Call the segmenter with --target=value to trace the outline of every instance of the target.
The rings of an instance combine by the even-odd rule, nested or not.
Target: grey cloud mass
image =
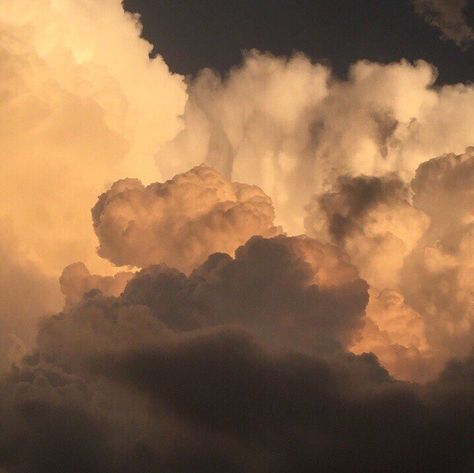
[[[430,24],[440,30],[444,39],[454,41],[459,47],[470,47],[474,41],[474,32],[467,19],[465,11],[469,7],[470,0],[414,0],[415,11]]]

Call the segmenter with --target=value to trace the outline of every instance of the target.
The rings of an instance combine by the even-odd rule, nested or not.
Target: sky
[[[0,420],[0,473],[164,472],[169,473],[323,473],[420,471],[466,473],[474,470],[474,83],[474,4],[468,0],[247,2],[102,0],[0,0]]]
[[[329,64],[339,76],[345,76],[351,63],[363,58],[373,61],[386,62],[396,61],[403,57],[411,61],[422,58],[435,65],[439,72],[439,84],[471,81],[474,74],[474,53],[472,48],[462,50],[452,41],[439,41],[439,31],[414,12],[413,0],[384,1],[378,0],[270,0],[251,1],[245,0],[231,0],[224,2],[213,0],[194,1],[190,0],[169,1],[165,0],[126,0],[124,4],[127,10],[141,14],[144,35],[155,46],[154,51],[162,55],[172,70],[184,75],[195,74],[206,66],[224,73],[241,62],[241,51],[255,48],[264,51],[269,51],[277,55],[290,55],[294,50],[303,52],[315,61]],[[474,7],[471,2],[466,11],[466,21],[472,27],[474,23]]]

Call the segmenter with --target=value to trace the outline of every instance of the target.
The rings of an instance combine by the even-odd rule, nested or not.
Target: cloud
[[[314,197],[307,209],[306,223],[308,234],[337,245],[346,251],[371,287],[366,323],[361,338],[352,348],[355,352],[374,351],[390,372],[404,379],[427,379],[438,371],[443,361],[454,354],[465,357],[471,349],[473,340],[472,327],[473,262],[471,254],[473,241],[472,209],[474,181],[472,148],[468,148],[462,155],[448,154],[426,161],[420,165],[411,184],[406,184],[397,176],[370,177],[364,176],[355,177],[341,176],[333,188]],[[407,338],[400,335],[404,332],[411,335]]]
[[[451,362],[436,376],[445,358],[438,357],[436,340],[423,297],[427,287],[412,284],[421,310],[405,296],[406,261],[416,263],[433,236],[467,250],[469,242],[460,244],[470,223],[468,210],[471,199],[471,150],[462,155],[449,155],[431,160],[419,167],[411,187],[392,174],[379,177],[341,177],[330,192],[323,193],[308,207],[310,224],[328,243],[305,236],[253,237],[231,253],[213,253],[187,274],[163,264],[147,266],[135,274],[119,273],[115,277],[92,275],[81,262],[64,269],[60,284],[67,300],[63,311],[40,322],[36,349],[16,365],[0,383],[0,466],[13,471],[108,471],[120,473],[161,469],[172,473],[186,471],[311,471],[316,464],[321,472],[336,473],[362,467],[365,471],[400,471],[417,464],[439,473],[451,468],[468,471],[474,460],[469,442],[474,381],[472,357]],[[235,194],[234,185],[209,168],[199,167],[166,183],[145,187],[135,180],[120,181],[100,198],[93,215],[102,215],[118,196],[118,216],[156,217],[152,210],[166,208],[161,199],[171,198],[171,208],[193,217],[196,208],[212,208]],[[353,253],[358,246],[348,244],[354,237],[367,248],[394,237],[408,247],[396,255],[404,264],[395,273],[396,289],[378,289],[376,277],[369,288],[344,248]],[[257,204],[272,209],[271,202],[258,188],[236,187],[258,197]],[[146,241],[138,230],[126,253],[132,253]],[[358,264],[366,272],[372,255],[368,249]],[[391,375],[410,380],[432,380],[427,385],[397,381]],[[416,236],[403,228],[422,221]],[[448,213],[449,199],[459,203],[458,210]],[[447,207],[431,205],[435,196],[440,196]],[[431,289],[438,290],[437,280],[429,277]],[[378,354],[387,371],[367,349]]]
[[[424,211],[430,216],[432,221],[430,229],[431,238],[446,236],[450,233],[455,233],[458,229],[470,224],[473,220],[474,168],[474,147],[469,147],[461,154],[450,153],[433,159],[428,160],[420,165],[412,182],[412,186],[414,190],[414,205]]]
[[[185,128],[158,152],[158,162],[165,176],[171,176],[203,162],[213,166],[230,179],[258,185],[273,199],[278,222],[290,233],[297,234],[303,232],[303,209],[313,194],[328,190],[341,175],[382,176],[391,172],[398,172],[404,181],[409,181],[420,163],[446,152],[462,153],[472,142],[472,118],[474,114],[474,89],[471,84],[436,87],[436,69],[422,60],[412,64],[404,60],[389,64],[380,64],[362,60],[351,66],[347,80],[337,80],[326,66],[314,64],[301,53],[287,59],[250,50],[244,57],[243,63],[222,77],[206,69],[188,86],[189,97],[183,117]]]
[[[428,334],[431,339],[452,354],[466,354],[472,345],[473,335],[474,307],[472,303],[474,291],[474,262],[472,249],[474,244],[473,200],[474,178],[474,150],[470,148],[460,155],[447,154],[423,163],[418,169],[412,184],[415,191],[414,204],[430,216],[432,223],[406,264],[403,272],[401,286],[410,304],[423,315],[427,323]]]
[[[473,357],[449,365],[436,381],[424,387],[392,380],[371,355],[358,356],[346,354],[325,358],[293,353],[270,353],[247,333],[239,329],[220,328],[161,337],[160,331],[152,332],[137,319],[137,325],[155,344],[116,351],[116,343],[102,344],[109,335],[114,339],[117,332],[102,329],[122,322],[104,312],[86,318],[88,326],[101,337],[75,353],[93,356],[94,363],[79,365],[67,363],[67,370],[60,368],[65,358],[47,356],[49,342],[61,347],[62,336],[74,331],[59,332],[56,340],[42,343],[39,354],[26,360],[2,385],[1,407],[0,464],[9,470],[45,472],[55,468],[64,471],[108,471],[120,473],[161,469],[171,472],[194,471],[311,471],[316,463],[322,472],[336,473],[362,467],[366,471],[390,471],[407,470],[417,463],[435,472],[468,470],[474,461],[469,441],[472,425]],[[72,353],[77,348],[63,342],[61,351]],[[80,323],[80,318],[69,313],[62,319],[70,317]],[[94,346],[101,347],[98,359]]]
[[[18,473],[66,472],[301,472],[394,471],[467,472],[474,466],[472,449],[474,382],[473,339],[473,224],[474,155],[472,145],[474,90],[473,85],[436,86],[435,68],[424,61],[379,64],[361,60],[352,66],[346,80],[335,79],[329,69],[298,53],[287,59],[252,51],[223,78],[208,69],[187,82],[170,72],[160,56],[150,59],[151,45],[142,39],[139,17],[125,13],[120,0],[21,0],[14,2],[0,0],[0,77],[1,107],[0,246],[0,364],[5,371],[0,380],[0,470]],[[110,264],[139,267],[138,272],[114,272]]]
[[[133,265],[141,267],[161,263],[189,272],[213,253],[219,251],[230,253],[254,235],[271,236],[281,231],[273,225],[274,212],[271,200],[256,186],[230,182],[213,169],[206,166],[199,166],[164,183],[155,183],[146,187],[138,180],[129,179],[118,181],[105,193],[101,195],[92,212],[95,230],[100,242],[98,253],[118,265]]]
[[[28,306],[29,316],[13,317],[11,308],[0,311],[0,324],[7,317],[13,331],[15,323],[32,326],[44,310],[58,310],[62,298],[56,280],[63,268],[73,260],[84,261],[94,272],[111,272],[110,265],[96,256],[96,238],[91,227],[90,210],[99,194],[113,181],[132,171],[134,176],[155,179],[160,177],[153,156],[161,144],[172,138],[181,126],[179,116],[184,109],[186,94],[183,78],[170,72],[161,57],[149,58],[152,46],[140,37],[141,27],[137,17],[124,12],[121,0],[90,1],[50,0],[0,0],[0,123],[0,160],[2,164],[0,179],[0,220],[8,227],[0,238],[0,245],[10,260],[18,262],[24,283],[20,285],[19,277],[3,277],[2,299],[10,300],[12,294],[19,294],[16,313],[20,306]],[[43,292],[45,301],[38,303],[38,295]]]
[[[303,388],[314,364],[315,381],[322,384],[311,395],[321,393],[325,400],[339,375],[322,362],[304,357],[301,362],[285,354],[294,350],[326,354],[326,348],[314,344],[317,340],[333,343],[344,340],[358,325],[367,301],[367,287],[345,255],[333,247],[305,238],[279,236],[269,239],[255,237],[237,250],[234,259],[222,253],[214,254],[188,277],[176,270],[160,266],[147,267],[129,280],[121,297],[104,296],[98,290],[85,293],[80,302],[71,301],[63,312],[42,320],[37,337],[37,350],[23,360],[1,383],[0,414],[4,420],[0,432],[0,465],[7,468],[46,471],[54,467],[69,471],[86,468],[90,471],[150,471],[158,466],[170,471],[207,471],[211,468],[243,469],[273,464],[272,453],[255,432],[256,424],[267,416],[261,404],[267,395],[275,393],[275,408],[292,409],[293,400],[283,392],[285,384],[296,382],[295,389]],[[117,281],[90,275],[82,264],[67,267],[61,280],[64,292],[75,297],[85,284],[87,288]],[[142,371],[131,368],[136,377],[152,366],[156,368],[164,396],[160,401],[149,389],[128,376],[128,367],[138,355]],[[203,405],[204,390],[189,400],[189,419],[182,416],[183,398],[173,394],[180,384],[183,396],[188,397],[187,381],[198,380],[206,363],[213,380],[203,378],[202,388],[214,394]],[[227,413],[219,419],[223,407],[222,387],[230,392],[241,386],[240,375],[252,392],[263,375],[263,389],[254,401],[228,398]],[[387,373],[370,358],[360,357],[347,372],[359,372],[364,380],[388,379]],[[282,411],[267,427],[281,444],[278,423],[288,415]],[[233,417],[244,415],[237,433],[233,431]],[[258,445],[251,447],[247,442],[257,437]],[[196,323],[183,326],[184,316]],[[302,344],[307,338],[312,342],[308,348]],[[52,436],[45,436],[46,428],[54,431]],[[175,406],[168,405],[171,398],[175,399]]]
[[[84,262],[102,268],[94,254],[95,239],[90,227],[89,210],[98,194],[112,181],[133,170],[133,175],[142,178],[160,177],[152,157],[160,145],[173,137],[180,128],[179,115],[183,109],[186,98],[182,76],[171,74],[160,56],[150,60],[148,56],[152,46],[140,37],[141,27],[136,17],[124,12],[121,0],[108,0],[99,3],[88,0],[72,1],[20,0],[16,2],[2,1],[0,33],[3,39],[0,60],[2,67],[2,148],[1,213],[10,216],[16,234],[21,234],[22,242],[41,267],[57,274],[69,261],[71,253]]]
[[[408,183],[420,163],[447,152],[461,153],[471,142],[474,93],[471,85],[435,87],[436,70],[426,62],[382,64],[360,61],[352,66],[347,80],[337,80],[326,66],[315,64],[300,53],[286,59],[253,51],[246,53],[243,64],[231,70],[224,78],[207,69],[185,84],[183,77],[171,73],[160,56],[150,59],[151,44],[140,38],[141,28],[138,17],[125,13],[119,0],[99,2],[59,0],[51,3],[45,0],[1,2],[2,70],[1,140],[0,215],[8,220],[21,248],[13,259],[28,259],[46,279],[58,277],[64,267],[74,261],[82,261],[93,274],[113,274],[113,268],[96,254],[97,238],[90,226],[90,210],[98,195],[119,179],[129,176],[140,179],[144,188],[204,162],[217,168],[229,182],[244,182],[259,186],[274,202],[276,221],[265,197],[256,207],[252,194],[229,198],[231,202],[246,200],[222,220],[212,211],[213,222],[199,222],[206,226],[187,236],[183,233],[165,248],[157,248],[152,222],[142,249],[136,240],[128,250],[124,236],[115,234],[101,243],[102,254],[117,264],[145,265],[164,262],[188,273],[214,251],[231,252],[254,234],[262,234],[274,226],[282,225],[291,235],[303,232],[304,210],[313,195],[330,191],[341,175],[381,177],[395,171]],[[387,278],[395,277],[397,262],[393,262],[393,270],[387,271]],[[392,254],[405,251],[396,241]],[[55,306],[61,295],[56,287]],[[136,222],[146,223],[142,215]]]
[[[151,314],[150,308],[143,304],[130,304],[120,298],[106,297],[97,292],[91,292],[77,305],[68,310],[41,320],[37,336],[37,345],[45,362],[61,367],[70,372],[81,372],[86,364],[95,357],[105,353],[122,353],[134,349],[143,349],[149,345],[153,346],[164,341],[172,335],[166,325]]]
[[[248,457],[243,456],[241,471],[268,471],[271,467],[281,471],[310,471],[316,463],[322,472],[337,472],[360,468],[366,471],[395,471],[399,468],[409,469],[415,462],[438,472],[451,467],[461,470],[472,463],[472,454],[466,443],[466,432],[456,415],[472,410],[472,374],[472,360],[448,368],[439,381],[425,389],[391,381],[370,357],[350,358],[332,362],[292,355],[272,358],[244,338],[226,333],[208,337],[201,337],[167,349],[134,354],[118,362],[112,374],[147,395],[152,406],[162,402],[182,419],[186,419],[207,430],[216,431],[253,449],[250,467],[244,464]],[[457,393],[461,398],[452,412],[452,398],[444,392],[460,383]],[[452,444],[460,446],[454,454]],[[203,387],[196,391],[196,381]]]
[[[91,274],[85,265],[81,262],[77,262],[69,265],[64,269],[59,279],[61,290],[65,298],[65,303],[66,307],[74,306],[80,302],[87,293],[95,289],[99,291],[105,296],[119,296],[125,287],[127,282],[133,277],[133,273],[129,272],[121,272],[117,273],[113,276],[103,276]]]
[[[429,226],[430,219],[424,212],[412,206],[410,202],[410,188],[395,174],[381,177],[357,176],[359,177],[340,176],[332,189],[327,192],[317,195],[307,207],[307,214],[305,224],[308,233],[323,241],[332,242],[344,248],[370,284],[381,289],[398,287],[401,269],[405,258],[415,247],[421,237]]]
[[[465,12],[469,5],[469,0],[414,0],[414,5],[416,13],[422,17],[427,22],[441,31],[443,38],[455,42],[458,47],[469,47],[474,40],[474,32],[472,28],[469,24]]]
[[[323,245],[312,239],[301,237],[286,238],[282,236],[269,239],[254,237],[236,251],[235,259],[225,254],[214,254],[188,278],[174,271],[161,267],[154,267],[143,270],[127,285],[123,296],[126,301],[149,306],[157,317],[175,329],[186,330],[202,327],[226,324],[242,325],[277,349],[292,347],[299,350],[333,350],[341,344],[345,345],[360,326],[368,298],[366,283],[358,277],[357,271],[348,261],[345,255],[330,245]]]
[[[21,359],[29,349],[36,335],[36,324],[32,319],[49,314],[60,309],[61,301],[59,294],[57,281],[51,277],[45,276],[42,272],[33,262],[29,261],[26,254],[22,251],[17,239],[10,233],[9,221],[2,221],[2,237],[0,241],[0,371],[7,369],[10,364]]]
[[[65,307],[72,315],[51,319],[48,330],[42,329],[41,334],[50,333],[51,345],[58,339],[59,347],[63,349],[65,335],[57,336],[65,330],[76,340],[67,344],[76,346],[79,354],[96,336],[83,329],[100,314],[111,310],[126,314],[129,306],[138,307],[139,314],[153,313],[153,326],[158,320],[171,329],[185,332],[203,327],[223,325],[243,325],[275,349],[292,347],[299,350],[317,351],[338,348],[338,343],[347,342],[360,325],[367,299],[367,286],[357,275],[355,268],[334,248],[322,245],[311,239],[277,237],[270,240],[255,238],[238,250],[235,260],[224,254],[215,254],[188,278],[178,271],[161,266],[153,266],[140,271],[128,282],[118,305],[113,298],[104,298],[99,288],[105,283],[103,279],[90,277],[86,279],[88,288],[98,288],[84,293],[77,307],[72,303]],[[129,343],[132,337],[134,323],[138,328],[138,314],[129,319],[130,326],[121,335]],[[114,325],[120,315],[103,317]],[[104,278],[114,288],[117,281],[112,278]],[[101,348],[106,342],[101,342],[96,345]],[[272,260],[266,260],[266,256],[273,256]],[[72,328],[71,321],[78,325]],[[120,347],[116,340],[114,346]],[[100,331],[113,332],[109,329]]]
[[[190,333],[196,330],[226,326],[242,327],[275,352],[294,350],[315,353],[337,353],[356,336],[361,326],[368,299],[367,285],[358,275],[356,268],[349,263],[347,256],[336,248],[306,237],[291,237],[279,236],[269,239],[254,237],[236,251],[235,258],[223,253],[214,254],[188,277],[178,271],[162,265],[145,268],[134,275],[120,272],[116,278],[93,276],[79,263],[65,269],[61,281],[67,304],[62,314],[44,319],[41,323],[37,341],[44,360],[61,366],[80,365],[96,354],[143,348],[149,344],[161,343],[176,332]],[[123,291],[124,278],[128,280]]]
[[[400,287],[401,274],[406,260],[416,247],[430,225],[429,215],[412,205],[412,192],[409,185],[404,183],[398,175],[390,174],[382,177],[356,176],[340,176],[333,187],[328,191],[315,196],[306,208],[307,214],[305,221],[307,233],[323,241],[335,244],[348,253],[353,262],[370,285],[370,297],[365,325],[360,338],[350,349],[356,353],[374,352],[386,368],[399,379],[414,380],[427,380],[440,368],[440,362],[435,359],[433,348],[426,339],[424,318],[406,303]]]
[[[425,382],[433,379],[442,368],[444,360],[434,349],[427,339],[425,321],[422,316],[407,304],[402,294],[395,290],[385,289],[379,292],[375,289],[371,289],[364,327],[358,340],[350,346],[351,352],[359,354],[370,352],[376,354],[379,361],[396,379],[420,382]]]

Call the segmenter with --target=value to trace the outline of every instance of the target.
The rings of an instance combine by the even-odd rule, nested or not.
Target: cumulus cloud
[[[112,276],[103,276],[90,273],[86,266],[81,262],[77,262],[69,265],[64,269],[59,279],[60,287],[65,299],[65,303],[66,307],[74,306],[80,302],[87,293],[94,290],[98,290],[105,296],[119,296],[125,287],[127,282],[132,278],[133,273],[129,272],[120,272]]]
[[[424,317],[427,322],[430,337],[452,354],[462,355],[469,351],[474,337],[473,327],[474,315],[473,297],[474,293],[474,230],[473,213],[474,191],[474,150],[471,148],[461,155],[449,154],[424,162],[418,169],[412,184],[415,191],[414,204],[427,213],[431,219],[430,226],[405,266],[402,282],[402,287],[407,299]]]
[[[227,319],[229,323],[244,323],[274,342],[289,343],[294,347],[316,349],[320,343],[335,341],[345,344],[350,338],[351,332],[358,328],[368,299],[366,283],[359,278],[357,271],[349,262],[344,254],[332,247],[308,238],[298,237],[288,238],[278,237],[272,240],[253,239],[237,250],[235,260],[231,261],[224,257],[216,256],[192,275],[196,281],[195,290],[199,295],[203,309],[203,316],[215,322]]]
[[[365,324],[359,338],[349,349],[355,353],[375,353],[381,364],[397,379],[420,382],[424,382],[434,378],[442,366],[444,360],[434,351],[433,346],[427,341],[425,322],[422,316],[406,303],[402,294],[395,290],[385,289],[379,292],[375,289],[370,290],[370,299],[366,314]]]
[[[422,379],[433,375],[439,368],[443,360],[454,354],[461,356],[468,354],[474,340],[472,329],[473,264],[472,260],[473,236],[473,172],[474,156],[471,147],[465,153],[444,155],[421,164],[411,184],[405,184],[398,176],[390,175],[379,177],[340,177],[332,189],[314,197],[307,209],[306,226],[309,234],[342,247],[372,287],[362,339],[353,346],[353,351],[373,351],[390,371],[405,379]],[[404,331],[412,335],[408,338],[399,336]]]
[[[121,296],[106,296],[97,291],[88,291],[74,304],[85,288],[115,286],[116,280],[91,276],[83,265],[75,264],[65,269],[60,282],[70,302],[63,312],[43,320],[39,328],[36,351],[25,358],[1,384],[0,414],[4,420],[0,432],[0,465],[14,470],[47,471],[55,466],[63,471],[149,471],[161,467],[169,471],[207,471],[211,468],[267,470],[271,466],[292,462],[290,450],[279,459],[258,432],[257,424],[265,425],[269,435],[280,443],[284,441],[277,424],[290,425],[291,416],[284,412],[293,408],[292,391],[286,396],[285,385],[294,383],[294,390],[306,389],[308,375],[315,379],[307,399],[319,393],[324,403],[340,379],[347,386],[357,384],[356,377],[360,375],[360,389],[390,378],[372,357],[344,356],[340,346],[359,325],[367,300],[367,286],[344,254],[335,248],[305,237],[278,236],[270,239],[255,237],[236,251],[235,258],[223,253],[214,254],[188,277],[176,270],[160,266],[152,266],[139,272],[129,280]],[[160,382],[161,399],[156,398],[154,391],[134,379],[152,367]],[[243,398],[226,395],[244,386],[261,390],[254,401],[242,403]],[[264,399],[272,394],[278,416],[273,420],[262,410]],[[304,355],[288,355],[294,350],[334,358],[334,364]],[[190,380],[204,389],[189,397]],[[46,418],[53,435],[44,437]],[[302,410],[295,418],[296,424],[304,423]],[[234,431],[234,419],[241,415],[240,427]],[[201,377],[205,365],[212,378]],[[141,371],[132,367],[137,356]],[[248,441],[252,438],[259,440],[253,447]],[[327,343],[338,345],[328,351]],[[180,396],[173,394],[179,385]],[[82,445],[74,450],[76,441]]]
[[[194,328],[226,324],[243,326],[275,348],[283,347],[309,351],[332,350],[348,343],[361,324],[368,298],[366,283],[359,278],[356,268],[350,264],[345,254],[336,248],[305,237],[280,237],[269,239],[254,237],[236,251],[235,259],[224,253],[214,254],[188,278],[176,271],[161,267],[151,267],[142,271],[127,285],[123,296],[126,301],[150,306],[157,317],[175,329],[189,330]]]
[[[100,242],[99,254],[118,265],[133,265],[141,267],[161,263],[189,272],[213,253],[219,251],[230,253],[254,235],[271,236],[281,231],[273,225],[274,212],[271,200],[258,187],[228,181],[219,173],[207,166],[199,166],[164,183],[155,183],[145,187],[140,181],[132,179],[119,180],[105,193],[101,195],[92,212],[95,230]]]
[[[352,66],[346,80],[335,79],[326,66],[315,64],[301,53],[285,59],[251,50],[224,78],[207,69],[184,85],[183,78],[170,73],[160,55],[150,60],[151,45],[142,39],[139,18],[124,12],[120,0],[0,1],[0,106],[1,132],[0,216],[3,230],[0,240],[0,365],[14,364],[0,380],[0,469],[13,473],[72,472],[301,472],[394,471],[466,472],[472,469],[474,362],[472,357],[474,276],[473,249],[474,154],[472,144],[474,93],[473,85],[436,86],[436,70],[426,62],[382,64],[360,61]],[[111,273],[113,265],[139,267],[138,272]],[[442,17],[455,11],[439,8]],[[38,330],[33,321],[43,314]]]
[[[436,72],[434,67],[422,60],[412,64],[403,60],[397,63],[381,64],[359,61],[350,68],[347,81],[336,80],[326,66],[314,64],[301,53],[287,59],[252,51],[245,55],[243,64],[233,69],[223,78],[208,70],[203,71],[188,87],[189,96],[183,117],[185,128],[158,152],[158,161],[163,173],[170,176],[202,162],[210,164],[229,178],[258,185],[272,198],[276,209],[277,220],[288,232],[299,233],[303,231],[303,208],[314,194],[329,189],[341,174],[381,176],[391,172],[401,173],[403,180],[410,180],[420,163],[446,152],[462,153],[472,142],[474,107],[474,89],[471,85],[435,86]]]
[[[362,467],[366,471],[400,471],[419,463],[432,471],[469,470],[474,460],[468,440],[474,427],[470,425],[474,385],[472,357],[452,362],[436,377],[442,362],[432,344],[436,342],[423,309],[429,308],[416,291],[421,311],[404,294],[406,263],[391,276],[396,288],[379,290],[374,276],[369,300],[368,286],[352,262],[357,259],[362,271],[369,271],[371,251],[359,258],[351,239],[368,248],[393,237],[407,247],[396,258],[416,264],[421,250],[435,237],[466,249],[465,231],[470,225],[468,211],[471,194],[471,150],[462,155],[446,155],[420,166],[411,187],[392,174],[380,177],[341,177],[331,192],[323,193],[308,206],[308,225],[324,242],[305,236],[255,236],[234,251],[214,253],[186,274],[163,264],[148,266],[135,274],[120,273],[114,277],[93,276],[81,262],[65,268],[60,283],[67,300],[63,312],[44,319],[39,327],[36,349],[15,366],[1,384],[0,466],[13,471],[108,471],[120,473],[161,469],[171,472],[194,471],[311,471],[316,464],[323,472],[336,473]],[[133,196],[127,195],[130,180],[117,182],[98,202],[93,214],[101,216],[118,195],[116,216],[133,221],[166,208],[161,200],[171,196],[174,207],[193,216],[198,203],[210,202],[212,210],[218,196],[235,196],[234,185],[209,168],[199,167],[166,183],[146,187],[131,180]],[[437,213],[432,196],[455,191],[460,211]],[[147,240],[139,237],[148,231],[146,225],[137,230],[128,251],[132,253]],[[246,190],[259,196],[258,204],[271,209],[271,201],[259,190],[251,187]],[[391,375],[405,380],[432,380],[426,385],[397,381]],[[414,236],[403,226],[423,222]],[[201,185],[200,172],[218,186]],[[160,246],[160,234],[146,238]],[[368,350],[377,353],[388,372]],[[191,184],[192,193],[176,184]],[[428,289],[412,285],[421,294]]]
[[[2,177],[2,212],[10,216],[15,229],[33,257],[47,270],[58,272],[67,264],[71,254],[82,261],[100,266],[94,258],[94,237],[91,231],[88,212],[98,194],[113,180],[128,174],[133,169],[133,176],[149,179],[159,175],[153,163],[153,155],[163,142],[173,137],[180,127],[178,115],[182,112],[186,97],[182,77],[171,74],[160,56],[150,60],[148,56],[152,46],[140,37],[141,27],[136,17],[124,12],[120,0],[107,0],[99,3],[89,0],[73,1],[21,0],[13,2],[2,0],[0,12],[2,44],[0,62],[2,69]]]
[[[331,190],[315,196],[306,208],[307,214],[305,221],[307,232],[322,241],[332,242],[346,251],[372,288],[364,328],[360,340],[351,347],[354,352],[374,352],[386,368],[399,379],[424,380],[433,376],[439,366],[433,359],[432,346],[426,341],[424,318],[406,303],[400,289],[401,274],[407,258],[414,250],[431,223],[429,216],[421,210],[413,207],[410,187],[397,175],[391,174],[381,177],[356,176],[340,176]]]
[[[439,29],[444,39],[454,41],[459,47],[469,47],[474,41],[474,31],[468,22],[465,12],[469,5],[469,0],[414,0],[415,12],[426,20],[431,25]]]
[[[35,266],[31,280],[39,280],[35,288],[25,282],[22,297],[18,297],[18,306],[29,303],[31,327],[46,305],[38,304],[35,311],[36,295],[43,290],[42,280],[56,279],[63,268],[73,260],[83,260],[93,271],[110,272],[109,265],[95,255],[96,238],[90,224],[90,210],[99,194],[113,181],[133,171],[134,176],[151,179],[160,178],[153,156],[161,144],[172,138],[181,126],[179,116],[183,112],[186,94],[182,77],[172,74],[160,56],[150,60],[151,44],[140,38],[141,27],[137,17],[124,12],[121,0],[56,0],[0,0],[0,123],[0,159],[2,166],[0,177],[0,220],[7,223],[0,239],[0,244],[11,259]],[[19,291],[18,280],[6,277],[2,290],[8,295]],[[59,287],[55,283],[53,300],[56,308],[60,297]],[[14,235],[18,244],[12,244],[8,234]],[[3,310],[0,319],[10,316]]]
[[[414,205],[427,213],[432,219],[430,230],[430,238],[447,238],[451,234],[471,223],[474,218],[473,214],[474,182],[474,147],[468,147],[464,153],[458,155],[451,153],[432,159],[428,160],[419,166],[412,184],[414,191]]]
[[[43,319],[40,324],[37,339],[37,345],[45,362],[51,363],[70,371],[82,371],[90,360],[104,353],[122,353],[133,349],[138,350],[161,343],[172,335],[164,323],[152,315],[150,308],[144,304],[130,304],[120,298],[106,297],[98,292],[88,293],[80,303],[56,315]]]
[[[360,61],[351,67],[347,81],[336,80],[326,66],[315,64],[302,54],[283,59],[254,51],[246,53],[243,64],[222,77],[207,69],[188,82],[187,91],[182,77],[170,73],[161,57],[148,58],[152,46],[140,38],[141,28],[138,17],[123,12],[120,0],[109,0],[99,3],[88,0],[48,2],[44,0],[1,2],[2,68],[2,164],[0,214],[10,220],[11,229],[22,245],[16,258],[27,257],[47,278],[56,277],[71,261],[83,261],[93,274],[110,274],[114,272],[106,260],[96,257],[96,236],[90,227],[89,211],[100,193],[118,179],[131,176],[143,181],[143,199],[152,192],[148,182],[168,178],[204,162],[216,168],[229,180],[258,185],[274,202],[277,223],[294,235],[303,232],[304,208],[314,194],[331,191],[340,175],[381,177],[396,170],[406,183],[421,162],[451,150],[459,154],[471,143],[474,93],[471,85],[435,87],[436,70],[426,62],[382,64]],[[108,206],[111,226],[99,225],[100,253],[117,264],[145,265],[164,262],[188,273],[214,251],[231,252],[254,234],[266,234],[274,226],[271,205],[255,187],[233,187],[235,196],[219,197],[235,204],[220,204],[208,216],[209,220],[174,228],[170,238],[154,237],[165,227],[143,200],[139,216],[129,209],[135,222],[111,212],[118,209],[118,200]],[[113,186],[114,191],[131,185],[127,193],[139,195],[139,183],[129,179]],[[396,234],[389,249],[395,255],[409,251],[410,244],[399,245],[400,235]],[[398,266],[395,256],[384,278],[397,278]],[[141,246],[134,236],[138,225],[147,226]],[[368,280],[382,273],[376,269],[360,270]],[[128,233],[114,234],[126,220]],[[408,211],[410,222],[415,220],[415,211]],[[57,287],[55,301],[60,295]]]
[[[331,191],[317,195],[307,207],[307,215],[305,225],[308,233],[323,241],[333,242],[345,249],[361,272],[362,276],[372,285],[380,289],[397,287],[405,257],[412,251],[429,225],[430,219],[424,212],[413,207],[410,202],[410,188],[396,174],[382,177],[360,176],[356,177],[340,176]]]
[[[279,236],[269,239],[254,237],[236,251],[235,259],[224,253],[215,253],[188,277],[176,270],[161,266],[151,266],[139,272],[129,280],[121,296],[115,297],[100,292],[100,287],[116,289],[117,280],[111,278],[103,279],[87,274],[79,264],[65,269],[61,282],[66,294],[77,296],[81,280],[85,274],[87,286],[97,288],[84,293],[76,303],[71,299],[63,312],[42,321],[38,336],[38,346],[45,361],[76,369],[90,358],[103,352],[119,352],[136,350],[173,340],[174,334],[227,326],[244,328],[269,348],[278,352],[292,350],[314,353],[338,353],[358,333],[368,299],[367,286],[345,255],[335,248],[308,238]]]

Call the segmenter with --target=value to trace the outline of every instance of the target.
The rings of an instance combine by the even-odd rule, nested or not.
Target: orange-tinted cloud
[[[99,254],[118,265],[132,265],[141,267],[161,263],[189,272],[202,262],[211,254],[217,252],[233,253],[235,249],[254,235],[273,236],[281,231],[273,225],[274,211],[271,200],[258,187],[229,181],[216,171],[206,166],[200,166],[163,183],[155,183],[145,187],[139,180],[127,179],[116,182],[107,192],[101,195],[93,210],[94,228],[99,239]]]
[[[2,125],[0,132],[0,218],[4,227],[0,237],[0,245],[10,261],[18,261],[20,266],[31,268],[31,285],[25,281],[22,289],[15,277],[5,277],[0,293],[1,301],[9,300],[12,294],[24,291],[18,306],[28,305],[28,315],[13,317],[10,309],[0,309],[0,321],[10,319],[12,333],[26,339],[25,320],[33,327],[36,319],[45,309],[59,309],[61,300],[57,278],[66,265],[77,260],[83,261],[94,271],[110,272],[110,264],[96,256],[97,241],[91,226],[90,210],[99,194],[113,181],[130,173],[141,178],[154,180],[160,177],[153,156],[161,144],[172,138],[181,127],[179,116],[184,109],[186,94],[182,77],[171,73],[161,57],[149,58],[152,46],[140,37],[141,27],[137,18],[124,12],[121,0],[90,1],[60,0],[0,0],[0,121]],[[37,293],[42,293],[41,304],[37,304]],[[14,318],[18,319],[18,332],[14,328]]]

